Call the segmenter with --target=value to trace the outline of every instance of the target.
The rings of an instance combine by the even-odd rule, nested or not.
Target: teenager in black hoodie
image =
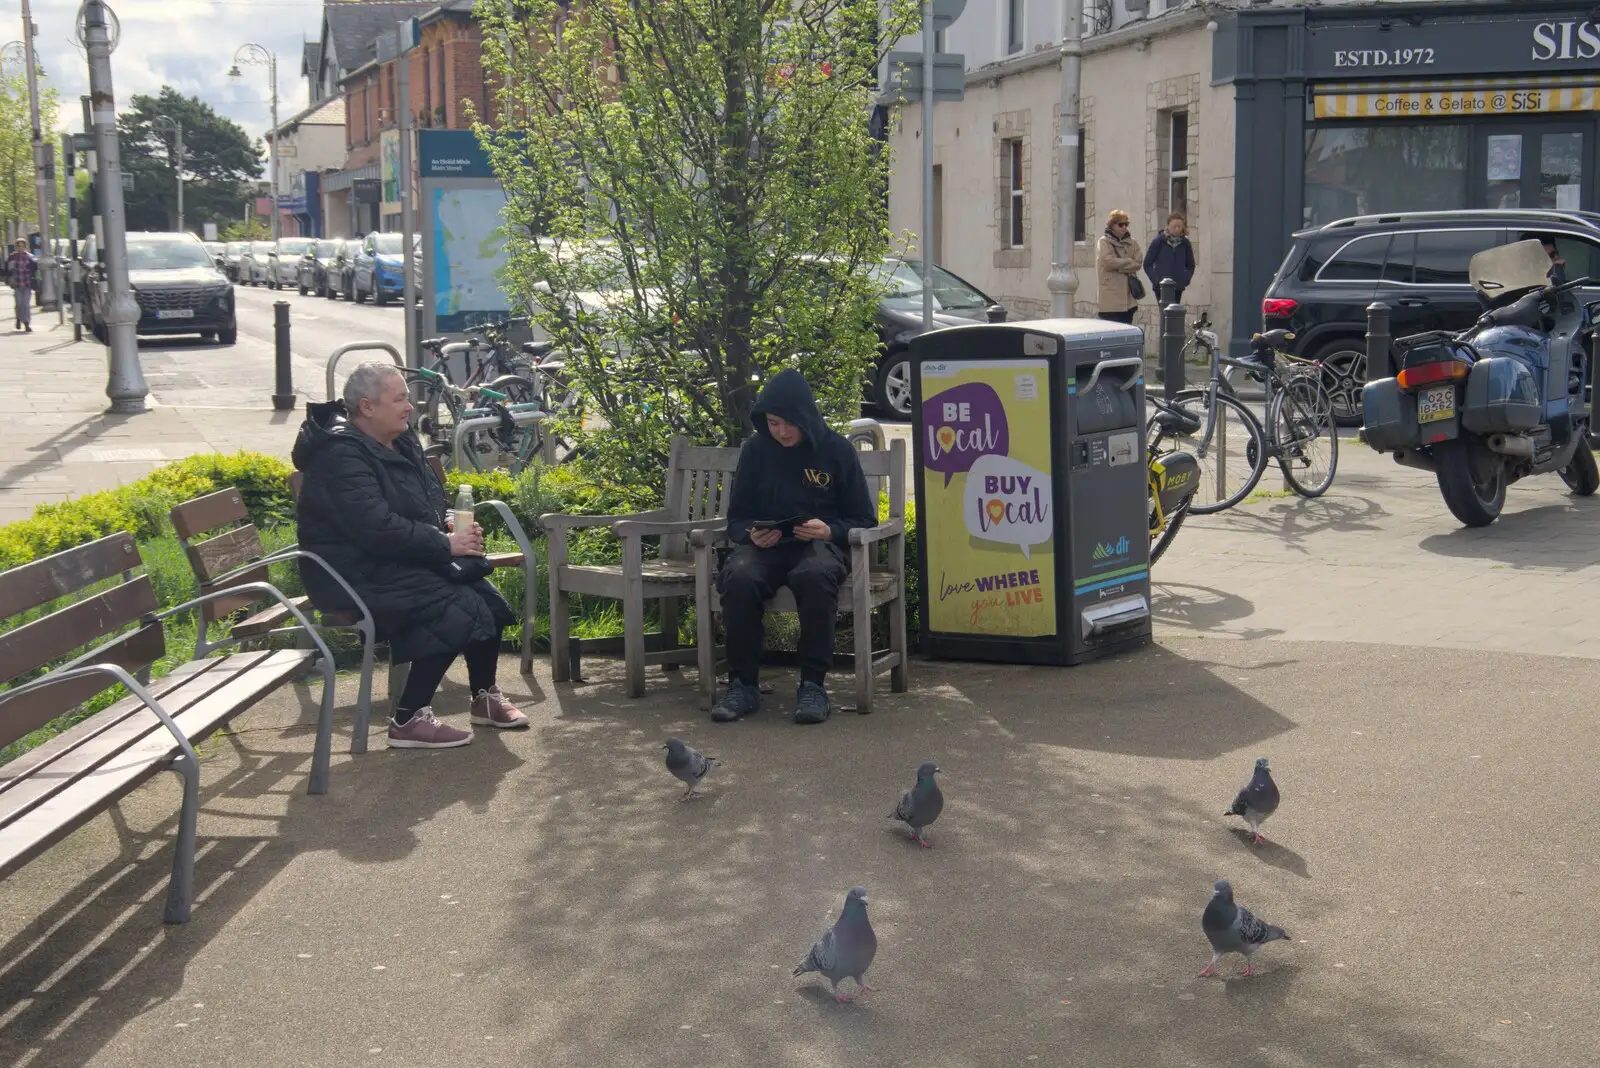
[[[711,713],[714,720],[728,723],[758,710],[758,679],[763,640],[764,603],[783,585],[791,590],[799,613],[801,675],[793,718],[796,723],[822,723],[831,711],[823,681],[832,663],[839,592],[849,573],[848,531],[875,525],[876,513],[857,455],[847,440],[826,426],[807,381],[796,370],[779,371],[763,388],[752,411],[756,431],[743,445],[728,506],[728,536],[735,546],[718,574],[731,685]]]

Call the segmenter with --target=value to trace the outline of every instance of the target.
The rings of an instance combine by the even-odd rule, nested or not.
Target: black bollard
[[[1366,381],[1374,381],[1395,376],[1396,371],[1393,365],[1390,308],[1385,302],[1377,301],[1367,305],[1367,334],[1366,338],[1367,360]]]
[[[277,301],[274,305],[275,375],[276,387],[272,399],[273,409],[280,411],[294,410],[297,402],[292,381],[289,306],[288,301]]]
[[[1184,307],[1176,302],[1176,282],[1170,278],[1162,280],[1159,286],[1160,318],[1159,346],[1165,398],[1170,401],[1177,393],[1185,388],[1185,371],[1183,361],[1183,349],[1185,342],[1186,319]]]

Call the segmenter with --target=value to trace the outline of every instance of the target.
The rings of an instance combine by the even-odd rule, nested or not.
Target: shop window
[[[1025,0],[1007,0],[1007,54],[1020,52],[1024,48],[1025,14]]]
[[[1025,168],[1024,143],[1021,138],[1001,140],[1001,150],[1004,230],[1002,248],[1025,248],[1024,208],[1025,204]]]
[[[1459,210],[1468,206],[1469,128],[1463,125],[1418,126],[1387,124],[1368,126],[1326,126],[1307,130],[1303,176],[1304,226],[1314,226],[1350,216],[1421,210]]]
[[[1388,233],[1356,239],[1344,246],[1322,268],[1318,275],[1319,281],[1357,281],[1376,282],[1381,277],[1391,237]]]
[[[1079,150],[1077,156],[1077,165],[1075,189],[1074,226],[1073,240],[1079,244],[1087,241],[1087,222],[1086,140],[1084,128],[1080,127],[1078,133]]]
[[[1160,212],[1163,218],[1172,213],[1182,214],[1187,218],[1189,214],[1189,116],[1187,110],[1170,110],[1158,114],[1158,131],[1162,136],[1158,168],[1163,177]]]

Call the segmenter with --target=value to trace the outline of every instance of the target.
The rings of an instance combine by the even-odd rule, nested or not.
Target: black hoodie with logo
[[[766,382],[752,410],[755,432],[743,445],[730,496],[728,510],[728,535],[734,543],[749,543],[749,526],[752,521],[781,521],[796,517],[821,519],[831,526],[833,543],[845,549],[850,529],[874,527],[877,513],[854,447],[842,436],[826,426],[808,383],[797,370],[785,369]],[[770,412],[800,427],[804,439],[792,447],[785,447],[771,437],[764,417]]]

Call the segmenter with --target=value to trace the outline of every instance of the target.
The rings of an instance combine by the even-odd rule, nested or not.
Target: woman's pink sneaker
[[[504,697],[497,685],[487,690],[480,690],[473,700],[471,711],[471,722],[475,725],[485,726],[501,729],[518,729],[529,727],[529,719]]]
[[[414,749],[449,748],[465,746],[473,740],[471,732],[451,727],[438,721],[430,706],[415,711],[406,723],[400,725],[392,719],[388,723],[387,744],[389,748],[410,748]]]

